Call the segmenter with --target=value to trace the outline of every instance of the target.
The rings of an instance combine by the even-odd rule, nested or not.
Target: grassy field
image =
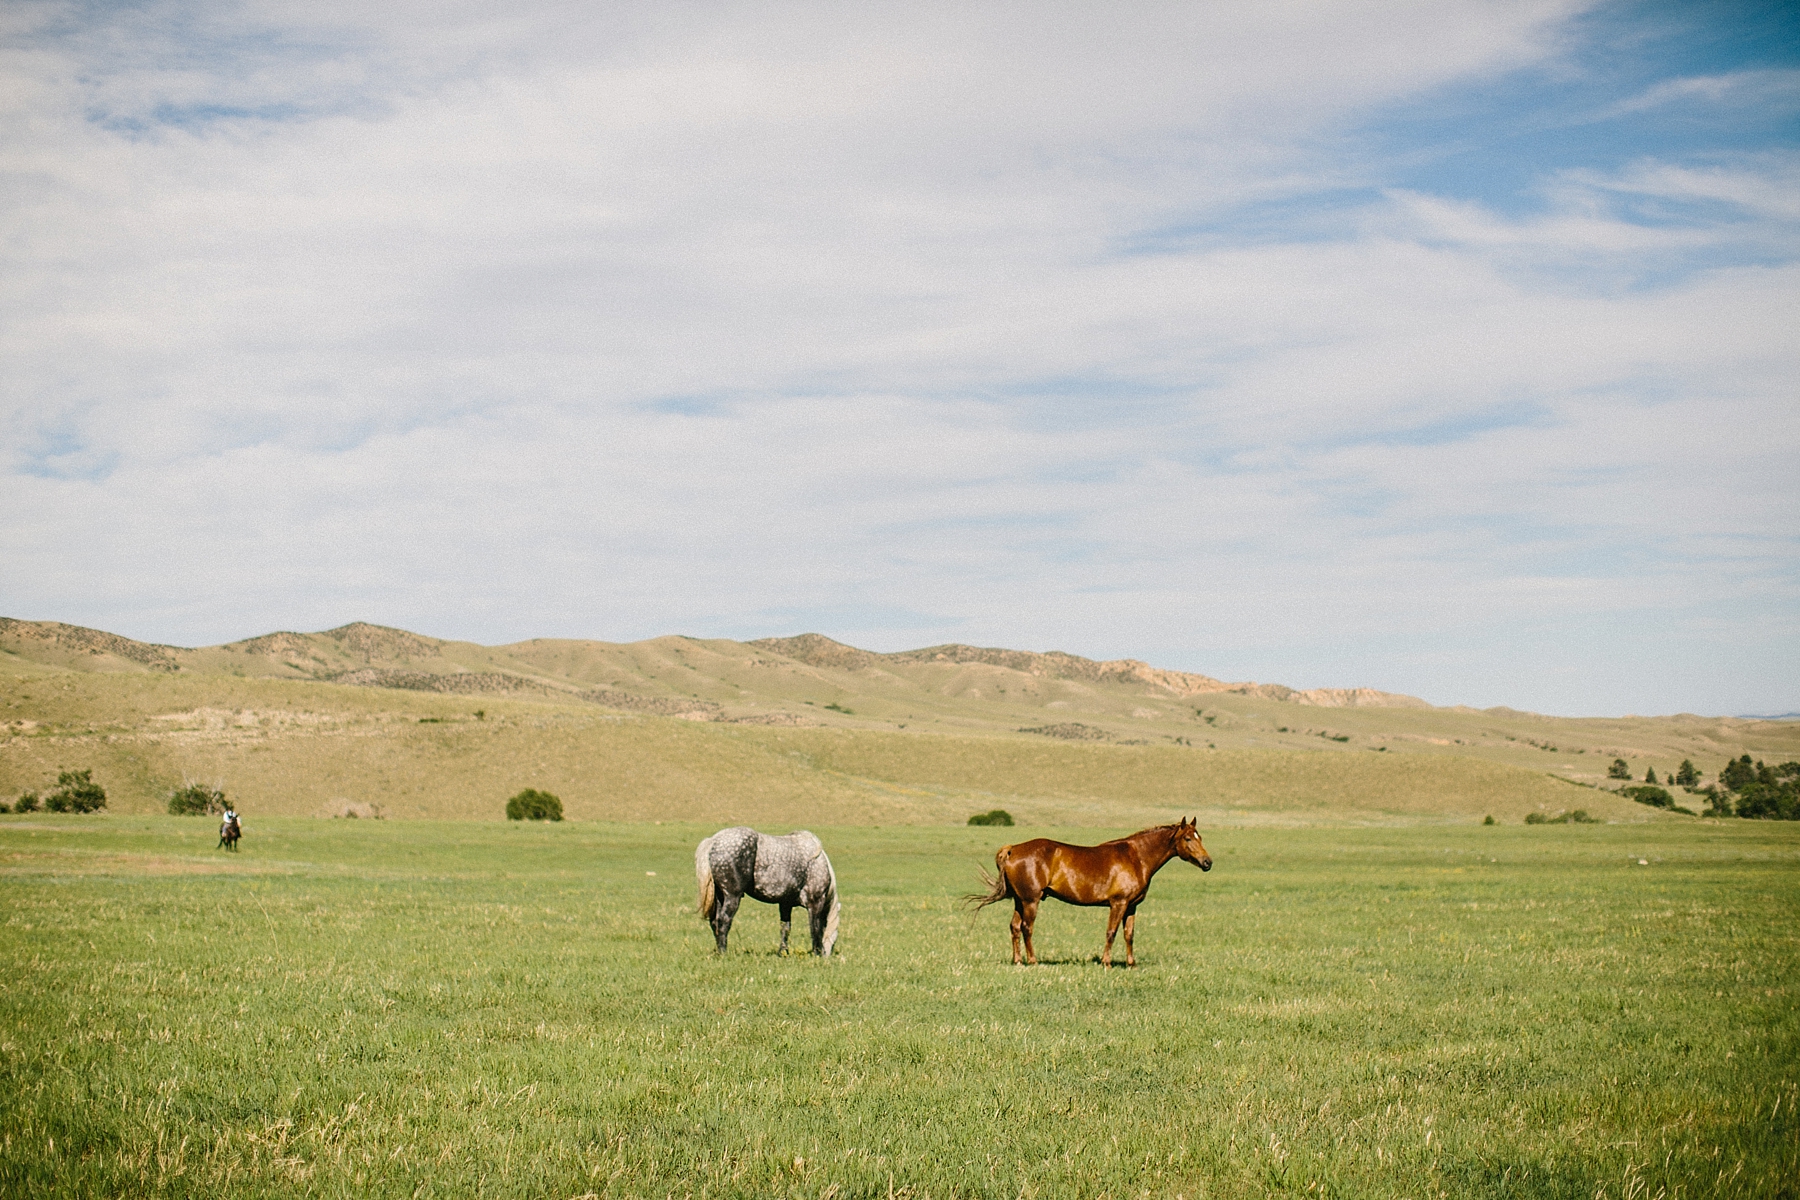
[[[1213,873],[1167,867],[1140,916],[1139,969],[1099,969],[1100,913],[1046,905],[1035,969],[1008,966],[1004,912],[968,916],[954,905],[998,842],[1042,829],[821,828],[845,893],[840,960],[776,959],[774,911],[747,904],[729,955],[716,959],[693,908],[692,825],[252,819],[242,854],[216,852],[210,820],[144,816],[0,817],[0,1193],[69,1195],[1038,1197],[1359,1196],[1759,1197],[1800,1195],[1799,830],[1771,823],[1206,829]]]

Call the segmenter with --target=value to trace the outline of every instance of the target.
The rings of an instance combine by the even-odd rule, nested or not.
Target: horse
[[[233,819],[222,823],[220,834],[219,846],[235,852],[238,847],[238,842],[242,835],[240,821]]]
[[[809,913],[812,953],[829,959],[838,934],[840,908],[834,871],[818,837],[805,830],[782,837],[765,835],[746,827],[725,828],[698,843],[695,854],[699,911],[714,929],[717,953],[725,953],[730,929],[743,896],[780,906],[780,954],[787,955],[792,911],[803,906]]]
[[[1101,962],[1110,969],[1115,936],[1123,922],[1127,966],[1135,966],[1133,943],[1136,910],[1146,897],[1153,875],[1176,856],[1208,872],[1213,865],[1193,821],[1184,819],[1179,823],[1154,827],[1091,848],[1041,839],[1000,847],[995,857],[997,877],[981,876],[989,891],[964,897],[977,910],[1010,897],[1016,906],[1011,922],[1013,964],[1021,964],[1020,943],[1023,938],[1026,963],[1037,964],[1032,935],[1040,901],[1045,895],[1078,906],[1109,906],[1110,914]]]

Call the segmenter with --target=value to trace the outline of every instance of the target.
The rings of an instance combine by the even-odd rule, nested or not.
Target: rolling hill
[[[203,649],[153,645],[78,626],[0,618],[0,797],[43,786],[63,767],[93,767],[119,809],[153,811],[184,777],[220,781],[255,812],[314,813],[379,809],[392,815],[493,816],[506,793],[528,785],[559,792],[573,816],[870,823],[956,820],[998,803],[1031,820],[1126,825],[1184,808],[1235,821],[1522,818],[1525,812],[1581,807],[1613,819],[1652,819],[1652,811],[1597,789],[1614,757],[1662,776],[1688,757],[1709,774],[1741,752],[1780,761],[1800,756],[1800,728],[1793,723],[1707,717],[1567,719],[1501,709],[1438,708],[1412,697],[1358,688],[1297,690],[1274,684],[1234,683],[1136,662],[956,645],[885,654],[853,648],[816,634],[742,642],[669,636],[629,644],[547,638],[488,648],[359,622],[318,633],[281,632]]]

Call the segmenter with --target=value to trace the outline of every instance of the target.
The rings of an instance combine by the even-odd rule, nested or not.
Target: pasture
[[[1094,842],[1097,830],[820,827],[843,889],[840,959],[774,958],[775,911],[747,903],[722,959],[694,910],[692,845],[717,825],[328,821],[248,815],[243,852],[225,856],[207,818],[0,816],[0,1192],[8,1195],[1053,1197],[1354,1196],[1762,1197],[1800,1194],[1799,829],[1764,822],[1565,826],[1201,827],[1217,868],[1165,867],[1140,915],[1136,970],[1097,968],[1104,912],[1046,904],[1038,926],[1039,968],[1010,967],[1003,909],[972,918],[955,905],[1000,842],[1042,834]]]

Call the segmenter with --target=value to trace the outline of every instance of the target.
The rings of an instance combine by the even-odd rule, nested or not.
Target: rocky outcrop
[[[883,659],[893,657],[851,647],[819,634],[809,633],[792,637],[757,639],[746,644],[810,665],[819,667],[854,670],[874,665]]]
[[[607,707],[655,715],[678,716],[698,715],[710,720],[717,720],[723,712],[721,706],[713,702],[689,698],[645,696],[598,687],[579,693],[581,699]]]
[[[59,622],[35,622],[0,617],[0,640],[15,640],[42,648],[52,648],[67,653],[108,654],[141,664],[154,670],[175,671],[180,669],[178,655],[182,648],[158,644],[147,644],[106,632]]]
[[[1433,706],[1427,701],[1408,695],[1384,692],[1367,688],[1338,689],[1334,688],[1320,688],[1293,693],[1286,698],[1297,704],[1335,708],[1368,707],[1429,709]]]
[[[1079,741],[1113,741],[1113,737],[1107,730],[1076,722],[1064,722],[1029,728],[1022,728],[1018,732],[1037,734],[1062,740]]]
[[[422,658],[439,656],[441,643],[438,639],[429,639],[407,631],[361,622],[354,622],[325,632],[321,635],[335,640],[347,651],[363,656],[366,661]]]
[[[392,688],[406,690],[452,694],[505,694],[526,691],[542,692],[554,690],[541,682],[502,672],[460,672],[439,674],[435,673],[375,668],[364,668],[328,676],[328,682],[358,686]]]

